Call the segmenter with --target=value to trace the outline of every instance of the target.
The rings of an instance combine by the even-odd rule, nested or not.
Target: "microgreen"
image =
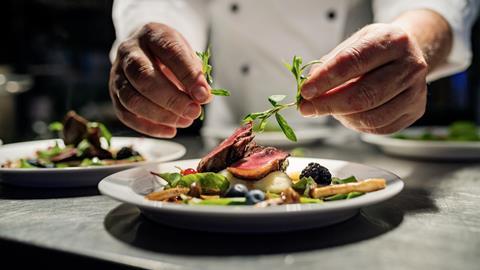
[[[269,118],[274,115],[282,131],[289,140],[298,141],[294,131],[283,116],[279,112],[284,109],[291,107],[298,106],[302,98],[301,93],[301,89],[307,78],[303,73],[309,67],[314,64],[320,63],[319,60],[312,61],[302,66],[303,61],[301,57],[297,56],[294,56],[291,64],[287,63],[284,63],[285,67],[293,74],[296,81],[296,95],[295,102],[287,103],[280,103],[287,97],[284,95],[273,95],[268,98],[272,108],[262,112],[256,112],[246,115],[243,120],[243,123],[247,123],[253,121],[259,120],[258,132],[263,132],[267,123]]]
[[[202,71],[209,85],[213,84],[213,78],[211,74],[213,68],[210,64],[210,58],[211,54],[210,47],[208,47],[206,51],[202,52],[196,52],[196,54],[200,59],[202,63]],[[228,90],[219,88],[217,89],[211,89],[210,93],[213,95],[220,96],[230,96],[230,92]],[[201,114],[199,117],[200,120],[203,121],[205,116],[204,108],[202,106]]]

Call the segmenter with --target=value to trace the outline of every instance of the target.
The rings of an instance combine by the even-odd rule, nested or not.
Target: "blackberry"
[[[331,182],[331,174],[328,169],[324,167],[317,163],[312,162],[307,165],[302,171],[300,175],[300,179],[304,177],[312,177],[317,184],[322,185],[329,185]]]
[[[129,158],[133,156],[138,156],[139,154],[138,152],[134,150],[130,147],[123,147],[117,152],[116,157],[117,160],[125,159]]]

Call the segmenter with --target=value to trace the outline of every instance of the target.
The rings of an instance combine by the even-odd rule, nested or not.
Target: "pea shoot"
[[[285,62],[285,66],[291,71],[296,81],[296,97],[294,102],[288,103],[281,103],[286,97],[286,95],[271,95],[268,99],[272,107],[266,111],[250,113],[243,118],[243,123],[259,120],[257,132],[263,132],[267,124],[270,117],[274,115],[282,131],[289,140],[293,141],[297,141],[297,137],[292,127],[288,124],[286,120],[279,112],[284,109],[291,107],[298,107],[302,99],[301,92],[302,87],[307,78],[303,73],[309,67],[314,64],[320,63],[319,60],[312,61],[302,66],[303,59],[298,56],[294,56],[291,64]]]
[[[211,85],[213,84],[213,78],[211,74],[213,68],[212,67],[209,62],[211,54],[210,51],[210,47],[208,47],[206,51],[202,52],[196,52],[197,55],[200,59],[202,63],[202,71],[208,83]],[[211,91],[210,91],[212,95],[221,96],[230,96],[230,92],[229,91],[225,89],[218,88],[216,89],[211,89]],[[204,108],[202,107],[201,115],[200,115],[199,119],[202,120],[204,119]]]

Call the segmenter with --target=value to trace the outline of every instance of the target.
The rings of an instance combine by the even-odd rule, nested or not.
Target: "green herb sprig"
[[[212,67],[209,62],[210,62],[210,58],[211,54],[210,47],[208,47],[206,51],[202,52],[196,52],[197,55],[200,59],[202,63],[202,71],[206,78],[207,82],[211,85],[213,84],[213,78],[211,74],[213,68]],[[212,95],[221,96],[230,96],[230,91],[220,88],[216,88],[218,89],[211,89],[211,91],[210,91]],[[199,119],[202,120],[204,119],[204,110],[202,106],[202,111],[200,116]]]
[[[286,97],[286,95],[273,95],[268,98],[268,100],[273,107],[265,111],[251,113],[245,116],[242,123],[246,123],[257,120],[260,121],[258,127],[258,132],[263,132],[270,116],[274,115],[282,131],[289,140],[293,141],[297,141],[296,135],[292,127],[288,124],[286,120],[279,112],[287,108],[294,107],[298,107],[302,99],[301,92],[302,87],[307,78],[303,73],[309,67],[314,64],[321,63],[321,61],[317,60],[312,61],[302,66],[303,61],[301,57],[297,56],[293,56],[292,64],[284,63],[285,67],[293,74],[296,81],[296,97],[294,102],[288,103],[281,103]]]

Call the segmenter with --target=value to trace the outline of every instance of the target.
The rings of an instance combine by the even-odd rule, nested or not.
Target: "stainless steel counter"
[[[380,167],[392,171],[404,179],[406,186],[403,192],[391,200],[364,209],[355,217],[345,222],[327,228],[280,234],[244,235],[220,234],[188,231],[157,225],[142,217],[135,207],[119,203],[99,194],[95,189],[47,190],[22,189],[0,185],[0,239],[16,241],[30,245],[57,250],[149,269],[302,269],[448,269],[479,269],[480,261],[480,164],[471,162],[436,162],[414,161],[388,157],[359,142],[355,135],[343,132],[332,140],[306,147],[307,156],[348,160]],[[186,138],[178,140],[189,148],[186,158],[199,157],[203,152],[200,138]]]

